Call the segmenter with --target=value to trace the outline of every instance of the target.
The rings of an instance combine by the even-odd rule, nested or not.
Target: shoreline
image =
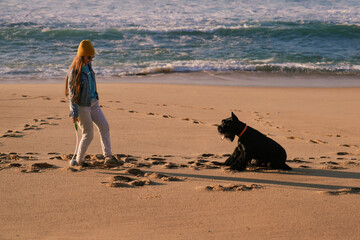
[[[349,75],[318,73],[314,74],[304,73],[287,73],[265,72],[242,72],[234,71],[218,72],[207,71],[203,72],[177,72],[152,74],[137,76],[115,76],[111,77],[97,76],[97,83],[133,83],[156,84],[182,85],[219,86],[250,87],[268,87],[266,88],[276,87],[287,88],[285,87],[296,88],[300,87],[311,88],[341,88],[360,87],[360,77],[357,75]],[[59,84],[64,82],[65,76],[64,74],[64,78],[55,77],[49,80],[41,79],[34,77],[26,77],[26,81],[19,78],[0,77],[0,84]]]

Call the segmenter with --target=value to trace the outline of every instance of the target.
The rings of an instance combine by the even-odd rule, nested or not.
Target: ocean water
[[[96,52],[94,67],[98,76],[107,77],[118,77],[168,72],[228,71],[257,72],[284,72],[313,74],[324,73],[332,75],[360,75],[360,0],[240,0],[236,1],[228,0],[105,0],[99,1],[55,0],[51,1],[35,0],[0,0],[0,79],[20,79],[35,78],[44,81],[55,78],[64,78],[76,52],[79,42],[84,39],[89,39],[93,42]]]

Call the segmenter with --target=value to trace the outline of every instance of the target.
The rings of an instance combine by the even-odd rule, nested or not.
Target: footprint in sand
[[[321,162],[320,164],[334,165],[339,165],[339,163],[331,161],[327,161],[329,162]]]
[[[18,168],[22,167],[22,164],[18,163],[12,163],[8,164],[5,168]]]
[[[239,185],[233,184],[231,185],[224,186],[220,185],[208,186],[202,187],[198,187],[197,190],[204,191],[202,190],[209,191],[222,191],[220,192],[229,191],[249,191],[257,189],[263,189],[264,187],[260,185],[255,184],[247,185]]]
[[[217,155],[210,153],[204,153],[200,155],[199,154],[198,158],[204,157],[205,158],[214,157]]]
[[[161,116],[164,118],[168,118],[166,119],[175,118],[174,116],[165,114]],[[153,116],[159,115],[159,114],[151,112],[147,113],[146,114],[146,115]]]
[[[207,160],[199,159],[200,160],[193,161],[189,161],[188,163],[190,168],[195,169],[193,170],[206,169],[219,169],[223,164],[219,162],[215,161],[211,161],[211,162]]]
[[[329,134],[325,136],[332,137],[336,137],[338,138],[343,137],[341,135],[337,134],[335,135]]]
[[[149,179],[145,178],[139,179],[134,179],[129,177],[118,175],[116,176],[114,176],[110,177],[110,182],[101,182],[104,184],[109,187],[125,187],[127,188],[141,186],[149,185],[152,183]]]
[[[17,155],[17,158],[23,160],[38,160],[38,158],[30,155],[31,156]]]
[[[71,172],[80,172],[84,170],[80,167],[65,167],[67,168],[62,168],[65,170]]]
[[[40,96],[36,98],[41,98],[43,100],[51,100],[51,98],[46,96]]]
[[[188,118],[185,118],[181,119],[181,120],[190,122],[196,124],[204,124],[204,122],[194,119]],[[163,118],[167,118],[168,119],[173,118],[177,118],[171,115],[162,115]],[[151,115],[153,114],[149,114],[147,115]],[[156,115],[158,114],[154,114],[152,115]]]
[[[59,155],[61,153],[55,152],[49,152],[48,155]]]
[[[56,166],[45,162],[41,162],[43,163],[36,163],[32,164],[25,169],[21,170],[21,172],[26,173],[33,173],[40,172],[40,170],[47,169],[52,169],[57,168]]]
[[[242,112],[242,110],[236,109],[230,109],[231,112]]]
[[[213,159],[221,159],[225,156],[222,156],[210,153],[205,153],[200,155],[196,158],[199,159],[194,161],[189,161],[188,164],[190,164],[190,167],[195,168],[215,169],[221,168],[219,167],[226,165],[222,162],[220,162],[212,160]]]
[[[32,167],[42,169],[56,168],[56,166],[52,164],[50,164],[46,162],[41,162],[43,163],[35,163],[31,164]]]
[[[360,194],[360,188],[344,188],[346,189],[342,189],[330,191],[320,191],[317,193],[323,194],[334,195],[338,195],[355,194]]]
[[[82,167],[96,168],[103,169],[114,168],[118,168],[122,167],[122,166],[131,168],[138,167],[151,167],[152,163],[139,163],[137,158],[141,158],[139,157],[135,157],[130,155],[122,154],[114,154],[113,156],[117,159],[117,163],[104,165],[105,157],[101,154],[97,154],[95,155],[86,155],[85,158],[84,164]],[[69,161],[73,158],[73,154],[60,154],[56,152],[52,152],[47,154],[56,156],[50,157],[50,159],[56,159],[65,161]]]
[[[301,168],[308,169],[312,167],[305,165],[304,165],[300,165],[299,168]]]
[[[8,161],[15,160],[19,160],[17,153],[10,153],[8,154],[4,153],[0,153],[0,157],[1,163],[7,163]]]
[[[357,145],[343,144],[338,145],[342,147],[352,148],[356,148],[359,146]]]
[[[146,115],[151,116],[155,116],[160,115],[164,118],[169,119],[174,119],[177,117],[167,114],[160,114],[152,112],[147,112],[149,113],[145,113]],[[188,118],[184,118],[181,120],[186,121],[188,121],[193,123],[196,124],[204,124],[204,122],[194,119]],[[132,110],[127,111],[130,113],[139,113],[138,111]],[[117,110],[126,110],[123,108],[117,108]],[[214,126],[218,126],[217,124],[215,125],[214,123]],[[165,104],[161,106],[166,106]],[[156,106],[160,106],[159,104]]]
[[[343,156],[348,155],[350,154],[347,152],[337,152],[337,155]]]
[[[24,127],[23,131],[24,129],[24,131],[33,130],[38,130],[42,129],[40,128],[36,125],[25,124]]]
[[[193,123],[196,124],[204,124],[204,122],[194,119],[188,118],[184,118],[181,120],[186,121],[188,121]]]
[[[4,134],[0,137],[1,138],[19,138],[24,136],[24,133],[20,131],[17,131],[9,130]]]
[[[28,155],[39,155],[41,153],[33,152],[28,152],[24,154]]]
[[[345,164],[343,165],[352,166],[360,166],[360,162],[351,161],[347,161],[343,163]],[[354,160],[356,160],[355,158]]]
[[[128,188],[132,187],[132,186],[126,183],[118,182],[104,182],[102,183],[106,185],[104,186],[119,188]]]
[[[52,120],[60,120],[63,118],[57,117],[48,117],[45,119]]]
[[[49,124],[49,122],[43,119],[41,119],[39,123],[40,125],[44,125]]]
[[[346,169],[346,168],[338,166],[331,165],[327,165],[323,167],[323,169],[332,170],[339,170]]]
[[[170,163],[165,163],[167,164],[163,165],[163,168],[168,169],[175,169],[179,168],[179,165],[175,164],[176,163],[168,162]]]
[[[308,161],[303,160],[303,158],[295,158],[292,160],[287,160],[287,162],[300,163],[311,163]]]
[[[287,139],[296,140],[303,140],[303,138],[293,136],[289,136],[288,138],[287,136]]]
[[[277,128],[278,129],[285,128],[281,126],[275,126],[273,121],[267,120],[265,119],[270,116],[270,113],[268,113],[262,114],[256,111],[253,112],[250,112],[250,113],[255,115],[253,120],[259,122],[263,123],[263,125]]]
[[[131,168],[133,169],[127,169],[126,172],[127,173],[131,175],[138,176],[144,176],[145,174],[144,172],[139,169]]]
[[[70,161],[72,157],[73,156],[69,156],[69,157],[65,155],[63,156],[57,156],[49,157],[50,160],[55,160],[53,159],[61,160]]]
[[[146,158],[143,160],[150,161],[151,161],[151,164],[154,165],[165,165],[167,163],[165,158],[156,157],[152,157],[150,158]]]
[[[129,177],[118,175],[116,176],[112,176],[110,179],[110,181],[117,181],[126,182],[130,182],[134,180],[134,179]]]
[[[328,142],[320,140],[310,140],[311,143],[320,144],[327,144]]]
[[[166,174],[154,173],[148,173],[144,175],[147,177],[153,178],[155,179],[159,179],[163,181],[182,181],[185,179],[176,177],[165,175]]]
[[[59,125],[59,124],[47,121],[50,120],[60,120],[63,118],[55,117],[48,117],[45,119],[37,119],[39,118],[33,119],[35,123],[37,123],[42,126],[45,125]],[[33,130],[39,130],[43,128],[38,127],[40,126],[29,124],[25,124],[23,129],[24,131]]]
[[[194,108],[190,106],[180,105],[181,108]]]

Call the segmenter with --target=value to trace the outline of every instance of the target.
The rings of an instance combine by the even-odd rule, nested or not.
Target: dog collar
[[[242,131],[238,136],[239,138],[243,135],[247,128],[247,125],[245,125],[244,129]]]

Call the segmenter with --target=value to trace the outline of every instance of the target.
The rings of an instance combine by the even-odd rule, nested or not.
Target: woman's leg
[[[100,133],[101,137],[101,143],[103,154],[106,157],[112,157],[111,145],[110,138],[110,132],[109,125],[99,105],[99,101],[96,101],[91,104],[91,116],[93,121],[97,127]]]
[[[82,136],[80,141],[76,159],[77,162],[80,163],[84,161],[84,159],[86,151],[92,140],[94,135],[93,128],[93,123],[91,115],[91,107],[85,107],[79,106],[79,125],[82,132]]]

